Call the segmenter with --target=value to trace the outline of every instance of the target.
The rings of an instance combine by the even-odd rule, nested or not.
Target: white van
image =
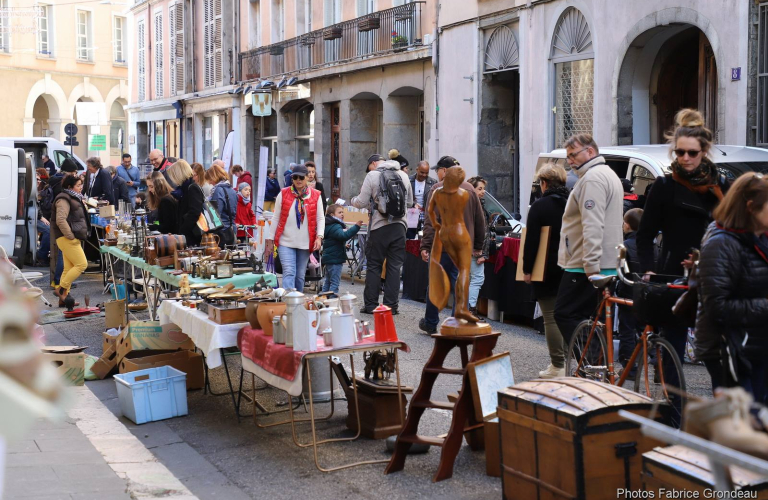
[[[42,154],[48,155],[58,170],[65,159],[72,158],[81,170],[85,170],[85,163],[76,156],[70,153],[69,148],[56,139],[45,137],[22,138],[18,137],[0,137],[0,244],[19,267],[23,266],[25,262],[34,262],[37,239],[37,197],[36,168],[43,167]]]
[[[613,146],[600,147],[600,154],[620,178],[627,178],[632,182],[635,194],[644,199],[647,190],[657,177],[670,172],[671,159],[669,145]],[[768,172],[768,150],[759,148],[740,146],[714,145],[709,156],[723,175],[731,181],[747,171]],[[548,153],[540,153],[536,167],[537,172],[545,163],[552,162],[563,166],[569,174],[569,187],[575,182],[575,175],[571,171],[566,159],[565,149],[558,149]],[[540,197],[538,182],[532,184],[531,203]]]

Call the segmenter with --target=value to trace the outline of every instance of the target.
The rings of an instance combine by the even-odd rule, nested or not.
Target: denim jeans
[[[340,280],[342,272],[343,264],[328,264],[325,266],[326,270],[326,274],[324,283],[322,288],[322,292],[326,292],[331,291],[338,294],[339,290]]]
[[[50,226],[39,220],[37,222],[37,231],[40,235],[40,243],[36,253],[36,259],[40,262],[46,265],[49,260],[50,254]]]
[[[282,267],[282,284],[284,289],[289,290],[294,288],[299,291],[303,292],[306,270],[310,255],[309,249],[299,249],[283,246],[278,246],[278,253]]]
[[[458,274],[458,270],[451,259],[448,254],[444,252],[441,257],[440,263],[449,277],[451,291],[453,291]],[[437,327],[439,320],[439,312],[436,306],[432,304],[429,299],[429,295],[427,295],[425,317],[424,317],[426,325],[433,327]]]
[[[476,307],[480,290],[484,282],[484,264],[477,264],[477,258],[473,256],[471,263],[470,278],[468,300],[469,305],[472,309]]]

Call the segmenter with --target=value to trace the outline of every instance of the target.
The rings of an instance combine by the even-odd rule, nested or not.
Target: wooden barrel
[[[157,256],[160,257],[173,256],[176,250],[186,248],[186,237],[183,235],[160,235],[155,237],[155,247],[157,252]]]

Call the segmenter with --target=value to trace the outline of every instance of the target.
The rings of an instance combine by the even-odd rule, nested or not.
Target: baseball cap
[[[379,161],[384,161],[386,160],[382,155],[378,154],[372,154],[368,159],[368,163],[369,165],[374,162]]]
[[[302,164],[296,164],[292,169],[292,174],[295,175],[307,176],[308,174],[308,170],[306,166]]]
[[[451,168],[449,167],[460,165],[460,163],[454,157],[450,156],[443,156],[438,160],[437,164],[432,167],[433,170],[436,170],[440,168]]]

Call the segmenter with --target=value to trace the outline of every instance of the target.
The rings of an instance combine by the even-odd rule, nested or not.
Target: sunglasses
[[[299,175],[292,175],[292,179],[295,180],[304,180],[305,178],[305,176]]]
[[[681,158],[686,154],[688,154],[689,158],[696,158],[701,152],[701,150],[692,150],[676,149],[672,152],[679,158]]]

